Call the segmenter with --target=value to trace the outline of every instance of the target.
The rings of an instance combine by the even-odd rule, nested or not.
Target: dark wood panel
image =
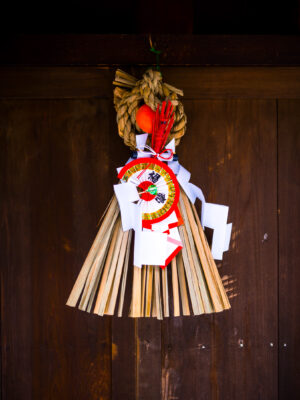
[[[179,317],[167,319],[163,321],[162,343],[162,399],[187,399],[191,400],[212,399],[211,374],[211,368],[212,366],[211,359],[210,336],[212,316],[203,316],[191,317]]]
[[[136,362],[137,353],[136,348],[136,337],[135,320],[129,317],[125,312],[122,318],[114,317],[112,319],[112,396],[112,400],[125,399],[136,399],[136,371],[137,367]]]
[[[278,105],[278,173],[279,250],[279,399],[297,399],[300,388],[300,369],[299,365],[300,351],[299,339],[300,333],[299,319],[300,315],[299,273],[300,258],[299,254],[300,242],[300,231],[299,227],[300,215],[300,166],[299,162],[300,146],[300,100],[279,100]]]
[[[32,399],[32,352],[30,348],[34,347],[32,323],[33,315],[32,300],[33,302],[32,289],[31,241],[32,237],[31,226],[31,195],[30,191],[31,171],[29,160],[29,155],[35,153],[26,147],[33,141],[30,121],[20,113],[17,105],[13,106],[2,102],[0,107],[1,173],[1,288],[1,364],[2,380],[1,393],[4,400],[11,398],[28,400]],[[21,131],[16,129],[14,122],[21,127]]]
[[[137,362],[138,353],[137,342],[137,324],[136,319],[128,317],[130,308],[132,288],[133,272],[132,268],[133,262],[133,252],[131,252],[128,271],[123,313],[123,317],[113,317],[112,320],[112,400],[127,399],[138,400],[137,393],[137,384],[136,380],[138,367]],[[123,148],[123,153],[126,153],[126,149]],[[124,158],[120,154],[120,160]],[[122,165],[120,162],[118,166]]]
[[[232,98],[246,99],[249,98],[259,99],[282,98],[300,98],[300,68],[258,67],[246,67],[242,68],[232,67],[220,67],[200,68],[193,68],[180,69],[173,68],[163,69],[163,75],[166,82],[171,82],[178,87],[183,89],[185,94],[184,98],[191,99],[209,99]]]
[[[130,65],[144,65],[155,64],[155,56],[149,50],[149,35],[74,35],[66,34],[64,35],[23,35],[3,36],[1,42],[0,64],[5,65]],[[161,65],[178,65],[183,66],[187,65],[208,66],[220,65],[227,66],[246,66],[252,65],[283,66],[300,65],[300,41],[297,35],[286,36],[276,35],[155,35],[152,40],[162,52],[161,59]]]
[[[99,317],[66,307],[65,302],[97,230],[96,224],[112,194],[112,185],[115,181],[115,169],[127,159],[128,153],[116,131],[115,115],[111,96],[113,71],[108,69],[56,68],[47,83],[47,68],[39,70],[33,78],[28,69],[25,75],[18,75],[18,68],[11,73],[9,82],[2,87],[15,99],[0,101],[1,178],[3,222],[1,226],[2,245],[2,337],[3,399],[117,399],[121,398],[152,399],[242,399],[277,399],[277,308],[277,267],[276,116],[276,100],[256,100],[252,97],[299,96],[299,69],[167,68],[163,71],[167,81],[185,90],[184,103],[188,118],[188,130],[178,149],[180,160],[192,173],[192,181],[204,189],[208,201],[230,205],[229,220],[234,226],[230,252],[226,253],[220,267],[221,276],[232,275],[230,286],[238,297],[232,298],[232,310],[212,316],[170,318],[161,323],[157,320]],[[299,313],[297,291],[297,227],[287,221],[297,222],[296,204],[298,174],[296,170],[299,116],[299,101],[279,100],[279,209],[280,272],[279,389],[282,398],[293,397],[298,385],[299,370],[297,364],[299,326],[296,319]],[[236,96],[243,97],[244,91],[252,100],[223,99]],[[54,86],[57,71],[63,71],[61,80]],[[204,100],[205,92],[208,99],[219,96],[219,100]],[[276,84],[276,73],[283,78]],[[31,96],[45,99],[30,100]]]
[[[64,305],[97,230],[96,224],[112,194],[114,160],[110,161],[111,144],[110,139],[112,104],[103,100],[73,101],[1,101],[1,138],[6,145],[6,181],[3,190],[7,193],[4,204],[7,223],[7,257],[3,275],[2,336],[6,345],[3,350],[3,356],[5,377],[3,388],[4,399],[87,399],[109,399],[111,391],[111,319],[94,316],[69,308]]]
[[[232,301],[232,309],[227,313],[215,314],[211,337],[213,371],[216,380],[213,398],[235,399],[246,397],[250,399],[277,399],[277,393],[277,261],[277,246],[276,195],[277,191],[276,172],[276,108],[275,101],[254,100],[250,101],[239,100],[223,103],[217,102],[213,105],[207,104],[199,110],[199,115],[208,115],[199,122],[198,129],[207,139],[203,139],[203,148],[207,149],[203,155],[203,164],[208,166],[209,176],[203,179],[207,186],[204,190],[210,200],[230,205],[229,220],[233,222],[232,241],[230,251],[225,253],[223,262],[219,263],[221,276],[232,276],[234,282],[229,285],[237,296]]]
[[[300,98],[300,67],[246,67],[242,68],[232,67],[197,67],[175,68],[163,67],[162,71],[164,80],[184,91],[184,99],[253,98]],[[110,99],[113,95],[113,87],[112,82],[114,78],[115,70],[101,67],[0,67],[1,84],[0,89],[0,97],[5,98],[45,99],[56,98],[64,99],[81,98],[101,98]],[[141,78],[146,67],[124,68],[127,72],[134,74],[137,78]]]
[[[39,98],[44,99],[59,98],[63,99],[74,98],[112,98],[113,94],[113,88],[112,83],[115,73],[113,69],[103,68],[99,69],[95,67],[91,68],[83,67],[20,67],[2,67],[0,70],[1,83],[0,90],[0,97],[5,98],[26,98],[30,99]]]
[[[192,181],[203,189],[207,200],[230,206],[229,221],[233,223],[232,241],[230,251],[224,254],[224,259],[220,266],[221,277],[229,276],[232,281],[229,286],[237,296],[231,300],[232,309],[223,313],[203,317],[174,319],[164,322],[163,374],[166,378],[165,398],[194,399],[250,399],[275,399],[277,395],[277,255],[276,180],[276,101],[248,100],[208,101],[184,101],[189,121],[189,128],[178,149],[180,161],[192,174]]]
[[[137,333],[136,337],[137,343],[136,342],[137,350],[137,372],[136,376],[137,394],[137,400],[144,400],[161,399],[161,322],[154,318],[140,318],[136,320]]]
[[[80,1],[73,2],[65,1],[61,3],[53,2],[45,2],[41,4],[34,4],[30,1],[26,4],[20,3],[17,14],[14,2],[4,2],[1,11],[2,17],[5,24],[1,28],[2,34],[9,32],[47,33],[70,32],[78,34],[83,33],[150,33],[167,33],[226,34],[282,33],[283,34],[300,33],[298,0],[287,1],[283,4],[277,0],[271,3],[255,0],[250,3],[241,3],[234,1],[223,2],[219,0],[208,2],[202,2],[191,0],[173,0],[171,8],[168,2],[163,2],[159,0],[151,0],[151,7],[145,2],[134,0],[123,2],[117,0],[113,2]]]

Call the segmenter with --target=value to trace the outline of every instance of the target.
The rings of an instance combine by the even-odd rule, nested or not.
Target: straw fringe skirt
[[[162,270],[159,266],[144,265],[140,268],[133,266],[133,274],[129,273],[129,265],[130,253],[133,231],[123,232],[118,204],[115,195],[110,201],[98,233],[83,265],[66,304],[73,307],[100,315],[123,315],[125,294],[129,289],[131,293],[130,309],[126,311],[132,317],[155,317],[160,320],[164,317],[186,315],[198,315],[206,313],[220,312],[230,308],[230,304],[220,276],[204,233],[195,207],[189,200],[185,193],[181,191],[179,206],[184,223],[179,228],[183,248],[173,260],[169,266]],[[132,286],[127,280],[132,277]]]

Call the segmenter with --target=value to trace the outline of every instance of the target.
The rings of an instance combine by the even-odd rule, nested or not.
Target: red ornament
[[[147,105],[142,105],[138,110],[136,114],[136,121],[140,129],[144,132],[152,134],[153,121],[155,116],[155,112]]]
[[[166,100],[162,102],[161,111],[159,105],[157,107],[153,128],[152,135],[152,139],[151,146],[156,153],[161,153],[166,143],[169,134],[171,130],[174,123],[174,116],[172,103],[169,100],[166,104]]]

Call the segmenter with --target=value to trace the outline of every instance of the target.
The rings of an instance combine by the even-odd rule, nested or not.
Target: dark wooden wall
[[[221,0],[200,1],[196,0],[176,0],[168,1],[154,0],[150,2],[137,0],[118,0],[110,1],[88,0],[66,0],[62,1],[54,0],[50,1],[46,0],[40,3],[30,0],[19,3],[17,9],[14,2],[4,2],[1,9],[2,21],[0,31],[6,34],[10,32],[17,33],[105,33],[134,34],[151,32],[156,33],[235,34],[295,34],[300,32],[299,5],[299,0],[287,0],[283,2],[279,0],[229,0],[225,2]]]
[[[164,80],[185,90],[184,104],[188,119],[188,130],[178,149],[180,161],[192,174],[192,181],[202,188],[208,201],[230,205],[229,220],[234,224],[230,249],[219,264],[220,273],[232,295],[230,311],[208,316],[169,318],[164,320],[100,317],[66,307],[66,300],[97,230],[97,223],[112,193],[112,184],[116,182],[115,169],[128,158],[128,151],[118,136],[112,99],[113,67],[1,67],[0,118],[1,188],[1,288],[2,400],[55,400],[116,399],[241,400],[297,399],[299,391],[299,250],[299,183],[300,69],[291,67],[163,67]],[[140,75],[144,68],[125,67],[130,72]]]

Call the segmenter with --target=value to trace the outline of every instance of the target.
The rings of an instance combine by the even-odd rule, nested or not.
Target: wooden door
[[[194,317],[167,318],[163,320],[100,317],[66,307],[65,303],[97,230],[97,223],[113,192],[112,184],[116,182],[115,168],[123,164],[128,157],[128,150],[118,136],[112,97],[112,83],[115,68],[77,67],[18,67],[1,68],[2,85],[0,108],[2,225],[1,235],[2,283],[1,287],[2,393],[3,399],[65,399],[156,399],[202,400],[211,399],[293,399],[299,384],[299,345],[296,340],[299,333],[298,247],[299,223],[299,172],[300,68],[232,67],[165,67],[162,72],[166,81],[185,90],[183,101],[188,119],[188,130],[178,148],[179,160],[192,174],[192,182],[202,188],[208,201],[229,205],[229,222],[233,223],[231,247],[217,266],[231,297],[232,310],[218,314]],[[138,77],[145,68],[123,67]]]

